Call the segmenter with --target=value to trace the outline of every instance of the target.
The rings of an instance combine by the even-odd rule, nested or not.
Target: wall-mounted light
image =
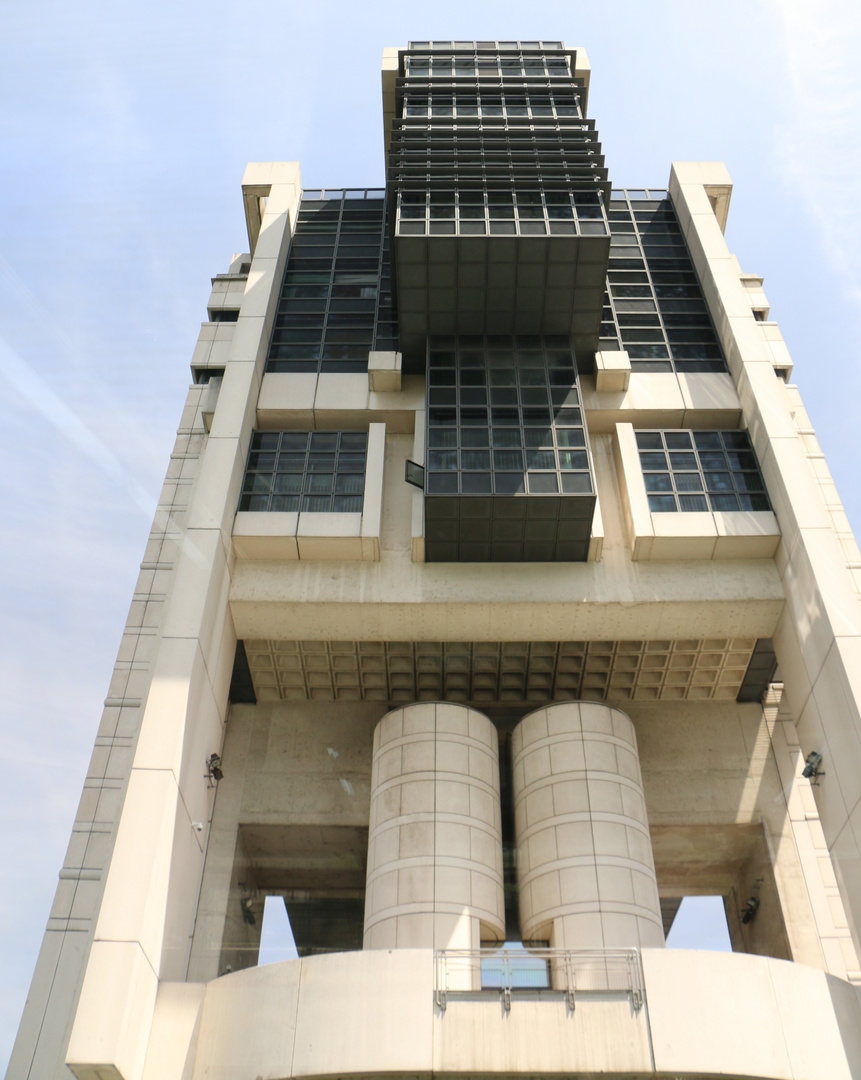
[[[761,877],[755,880],[752,893],[740,913],[741,922],[746,925],[752,922],[760,907],[761,901],[759,895],[759,891],[764,879]]]
[[[753,920],[760,906],[761,901],[758,896],[753,895],[747,900],[741,913],[741,920],[743,924],[747,925]]]
[[[205,763],[206,771],[205,778],[210,781],[209,787],[214,786],[211,781],[220,781],[223,777],[223,772],[221,768],[221,759],[218,754],[212,753]]]
[[[816,785],[817,778],[826,774],[819,770],[819,765],[823,762],[822,754],[816,752],[812,752],[805,758],[805,765],[802,771],[802,777],[809,779],[812,784]]]
[[[240,908],[243,920],[248,925],[252,926],[256,925],[256,916],[253,907],[253,898],[251,892],[245,882],[237,882],[239,888],[243,894],[240,898]]]
[[[247,924],[252,926],[256,925],[256,917],[253,908],[253,902],[250,896],[241,899],[240,903],[243,920]]]

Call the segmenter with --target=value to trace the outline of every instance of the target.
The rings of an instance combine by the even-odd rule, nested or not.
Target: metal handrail
[[[575,994],[606,993],[630,993],[634,1010],[640,1010],[644,999],[644,986],[639,949],[576,949],[527,947],[522,949],[489,948],[435,950],[435,1002],[444,1011],[449,997],[484,995],[495,992],[499,994],[506,1010],[510,1010],[512,994],[565,997],[571,1012],[575,1007]]]

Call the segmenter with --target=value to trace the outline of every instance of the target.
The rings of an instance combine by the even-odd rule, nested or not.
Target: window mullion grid
[[[695,495],[700,493],[680,490],[676,476],[683,472],[688,473],[694,470],[679,470],[674,468],[670,454],[679,450],[671,451],[667,443],[667,432],[662,430],[661,435],[664,452],[666,454],[674,496],[676,501],[676,512],[687,512],[681,506],[681,497]],[[691,436],[691,445],[695,460],[697,472],[701,486],[701,491],[705,498],[708,512],[712,512],[711,500],[707,489],[699,453]]]
[[[323,327],[318,364],[318,374],[322,369],[323,357],[325,353],[326,338],[328,334],[330,307],[333,295],[334,278],[343,221],[344,201],[342,197],[335,240],[330,277]]]
[[[662,335],[663,343],[667,351],[667,355],[672,364],[673,353],[669,342],[663,317],[656,293],[648,260],[646,256],[643,244],[643,237],[640,231],[639,224],[632,208],[631,217],[638,242],[638,248],[645,272],[647,275],[652,299],[655,305],[655,310],[658,316],[659,324]]]

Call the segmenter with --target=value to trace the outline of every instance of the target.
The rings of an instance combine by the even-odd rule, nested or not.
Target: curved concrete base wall
[[[553,946],[571,948],[661,946],[665,942],[634,727],[625,713],[601,704],[588,702],[562,702],[529,714],[515,729],[512,736],[513,770],[521,929],[524,940],[549,940]]]
[[[642,952],[646,1006],[634,1010],[627,992],[578,996],[572,1011],[562,995],[541,999],[513,992],[508,1013],[496,997],[450,998],[444,1011],[434,1005],[434,967],[432,950],[367,951],[310,957],[230,974],[206,984],[161,984],[143,1080],[254,1080],[259,1077],[339,1077],[384,1074],[427,1078],[443,1075],[600,1075],[712,1077],[725,1075],[778,1080],[856,1080],[861,1074],[861,1009],[856,990],[846,982],[803,965],[748,955],[659,949]],[[93,1067],[75,1065],[79,1077],[104,1075]]]
[[[389,712],[379,723],[374,734],[364,948],[478,948],[482,939],[503,940],[504,912],[498,742],[495,726],[482,713],[453,703],[422,703]]]

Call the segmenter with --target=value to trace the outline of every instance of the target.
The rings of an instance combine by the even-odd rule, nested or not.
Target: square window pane
[[[435,428],[431,428],[428,433],[428,445],[431,447],[456,447],[458,434],[457,429]]]
[[[285,451],[300,451],[304,452],[307,448],[309,433],[305,432],[283,432],[281,436],[281,446],[282,456]]]
[[[252,470],[265,471],[274,471],[276,456],[274,453],[262,453],[252,452],[249,457],[249,463],[248,468]]]
[[[554,493],[558,492],[558,482],[555,472],[549,473],[528,473],[528,486],[530,493]]]
[[[644,471],[647,470],[667,471],[669,468],[666,455],[663,453],[641,451],[640,456],[641,466]]]
[[[555,456],[552,450],[532,450],[527,452],[526,458],[528,469],[555,470],[556,466]]]
[[[298,495],[293,496],[281,495],[274,495],[271,500],[270,512],[297,512],[299,509],[300,499]]]
[[[553,443],[552,429],[548,426],[539,428],[525,428],[523,432],[524,440],[524,445],[529,448],[545,447],[552,447]]]
[[[303,478],[301,474],[276,474],[275,478],[274,491],[279,494],[300,494],[302,490],[302,482]]]
[[[428,391],[428,403],[431,405],[456,405],[457,401],[457,394],[456,389],[453,385],[452,387],[430,387]]]
[[[246,475],[243,487],[245,493],[269,494],[272,484],[272,473],[266,473],[262,474],[254,473],[250,473]]]
[[[746,450],[750,450],[750,442],[748,432],[744,431],[723,431],[722,435],[724,443],[727,448]]]
[[[672,492],[672,485],[669,473],[644,473],[645,488],[647,492]]]
[[[327,453],[316,453],[312,452],[308,455],[306,468],[309,473],[334,473],[335,469],[335,455]]]
[[[551,413],[549,409],[541,409],[528,407],[522,410],[522,416],[524,425],[548,427],[551,425]]]
[[[636,433],[636,439],[637,445],[640,450],[663,450],[663,445],[660,432],[640,431]]]
[[[764,486],[761,477],[758,472],[747,472],[745,473],[733,473],[733,477],[737,490],[749,492],[763,492]]]
[[[312,494],[331,494],[333,490],[334,478],[333,474],[314,473],[305,475],[305,492]]]
[[[521,444],[521,434],[519,428],[492,428],[493,447],[519,447]]]
[[[335,490],[336,494],[362,494],[364,489],[364,476],[361,474],[338,474],[335,479]]]
[[[520,377],[520,382],[522,387],[539,387],[544,388],[546,385],[546,376],[543,369],[521,368],[519,373]]]
[[[461,447],[489,447],[489,433],[487,429],[475,428],[463,429],[460,434]]]
[[[494,487],[497,494],[517,494],[523,492],[525,487],[525,475],[521,472],[508,473],[502,472],[496,472],[494,475]]]
[[[263,495],[243,494],[240,499],[239,509],[243,511],[264,511],[268,510],[269,502],[269,495]]]
[[[561,483],[563,493],[570,494],[587,494],[592,492],[592,488],[590,476],[587,472],[569,472],[561,474]]]
[[[556,429],[556,439],[558,447],[580,447],[585,446],[585,432],[580,428],[575,428],[565,429]]]
[[[710,431],[693,432],[694,441],[698,450],[720,450],[722,447],[719,433]]]
[[[445,471],[452,470],[457,470],[458,465],[457,460],[457,452],[454,450],[429,450],[428,455],[428,469],[433,470]]]
[[[727,472],[707,472],[704,474],[707,488],[710,492],[733,492],[733,487],[731,474]]]
[[[742,510],[762,511],[766,511],[771,509],[766,495],[762,494],[738,494],[739,502]]]
[[[588,460],[585,450],[580,451],[574,450],[562,450],[558,450],[560,469],[565,470],[584,470],[588,468]]]
[[[493,450],[493,466],[495,470],[523,470],[523,456],[521,450]]]
[[[336,495],[333,501],[333,510],[336,512],[361,512],[363,505],[363,499],[361,495],[357,496],[353,495]]]
[[[279,438],[277,432],[256,432],[252,439],[252,449],[257,450],[275,450],[278,448]]]
[[[491,475],[489,472],[483,473],[464,473],[461,478],[462,494],[491,494]]]
[[[304,473],[306,465],[306,456],[304,453],[298,454],[282,452],[279,456],[277,468],[277,472]]]
[[[680,492],[701,492],[703,489],[702,481],[698,472],[674,472],[673,477],[676,486],[676,490]]]
[[[462,450],[461,455],[461,468],[465,470],[490,470],[490,455],[488,451],[474,450]]]
[[[428,473],[427,490],[429,494],[457,494],[458,490],[458,475],[455,473],[432,473]]]
[[[670,452],[670,458],[671,468],[674,470],[693,470],[697,468],[697,459],[695,453]]]
[[[733,450],[727,450],[727,456],[731,470],[754,470],[758,467],[753,452],[741,452]]]

